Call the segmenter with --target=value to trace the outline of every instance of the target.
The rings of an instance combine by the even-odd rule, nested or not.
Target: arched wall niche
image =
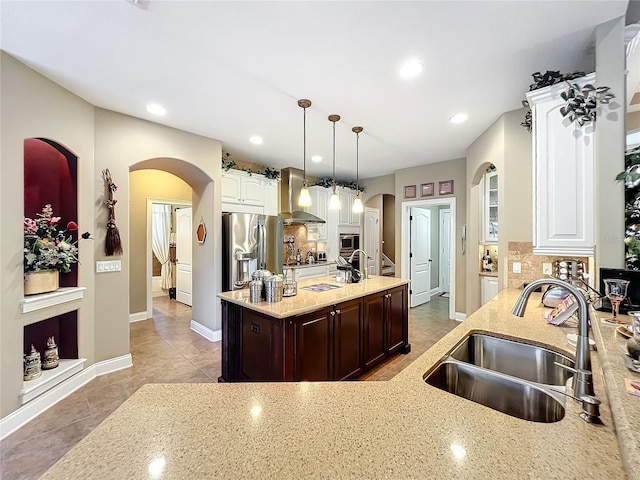
[[[77,169],[78,157],[65,147],[55,141],[44,138],[29,138],[24,140],[24,217],[36,218],[46,204],[51,204],[55,216],[61,217],[59,224],[62,229],[70,221],[78,222],[77,196]],[[60,287],[78,286],[78,264],[73,264],[70,273],[60,275]],[[68,231],[74,242],[78,240],[78,231]]]

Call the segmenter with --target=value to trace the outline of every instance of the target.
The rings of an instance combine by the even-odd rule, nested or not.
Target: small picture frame
[[[416,185],[409,185],[404,187],[404,198],[416,198]]]
[[[432,182],[430,183],[421,184],[420,189],[420,195],[421,197],[434,196],[434,183]]]
[[[446,180],[448,181],[443,181],[439,182],[439,195],[446,195],[453,194],[454,192],[453,184],[453,180]]]

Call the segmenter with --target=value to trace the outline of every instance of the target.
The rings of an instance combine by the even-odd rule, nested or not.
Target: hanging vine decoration
[[[117,191],[117,185],[113,182],[109,168],[102,171],[103,179],[105,183],[108,198],[104,202],[107,207],[109,218],[106,225],[107,229],[105,247],[105,252],[107,256],[120,255],[123,253],[119,231],[115,221],[115,207],[117,200],[113,198],[113,194]]]

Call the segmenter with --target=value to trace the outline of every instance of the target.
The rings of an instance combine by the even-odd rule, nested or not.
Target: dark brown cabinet
[[[361,300],[340,304],[335,310],[333,340],[334,338],[334,370],[333,379],[338,380],[344,380],[356,377],[363,373],[362,352],[362,333],[363,329],[362,302]]]
[[[366,370],[379,363],[389,355],[394,353],[403,348],[408,349],[403,353],[408,353],[410,348],[408,344],[408,306],[407,289],[403,287],[399,287],[365,297],[363,301],[364,305],[364,366]]]
[[[386,350],[387,354],[392,354],[404,347],[408,349],[408,323],[406,320],[408,316],[408,307],[407,288],[399,287],[390,290],[384,294],[386,301],[385,305],[386,341]],[[408,351],[403,352],[408,354]]]
[[[332,348],[333,325],[335,314],[334,309],[323,309],[323,310],[302,316],[292,321],[293,339],[294,346],[293,353],[293,379],[297,381],[308,380],[326,380],[332,378]]]
[[[365,368],[369,369],[384,359],[386,355],[385,328],[385,316],[386,292],[381,292],[364,298],[364,346]]]
[[[402,286],[376,293],[331,306],[327,306],[306,314],[284,318],[275,318],[240,305],[223,300],[222,374],[220,381],[317,381],[354,379],[398,350],[409,353],[408,329],[407,286]]]

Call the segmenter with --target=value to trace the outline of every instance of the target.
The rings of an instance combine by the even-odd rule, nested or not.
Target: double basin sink
[[[529,421],[549,423],[561,420],[565,414],[565,385],[572,373],[556,364],[574,368],[574,361],[568,357],[544,347],[527,344],[519,341],[501,338],[482,333],[472,333],[467,336],[431,370],[426,374],[424,379],[427,384],[509,415]]]

